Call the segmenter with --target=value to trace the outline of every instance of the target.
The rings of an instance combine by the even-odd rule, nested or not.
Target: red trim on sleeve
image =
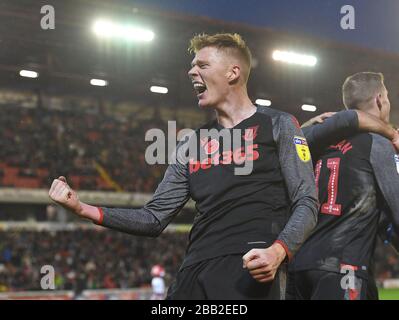
[[[280,240],[277,240],[273,243],[277,243],[281,245],[284,249],[287,255],[289,262],[292,258],[292,255],[289,249],[288,248],[288,247],[284,242]]]
[[[102,225],[104,216],[104,213],[101,207],[97,207],[98,211],[99,211],[100,217],[97,223],[97,224]]]
[[[294,125],[297,129],[300,129],[300,125],[298,121],[295,116],[291,115],[291,119]]]

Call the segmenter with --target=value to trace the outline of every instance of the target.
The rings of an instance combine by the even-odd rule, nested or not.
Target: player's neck
[[[359,106],[358,109],[367,113],[371,115],[376,117],[376,118],[380,119],[381,115],[381,112],[377,106],[373,103],[366,103]]]
[[[231,128],[237,125],[237,124],[250,117],[256,112],[256,108],[251,101],[246,93],[238,95],[232,95],[229,100],[229,97],[227,97],[226,101],[218,106],[215,111],[218,123],[225,128]]]

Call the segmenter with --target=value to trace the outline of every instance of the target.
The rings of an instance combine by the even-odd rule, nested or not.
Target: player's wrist
[[[98,207],[90,205],[87,204],[79,201],[79,207],[80,208],[75,211],[78,216],[82,218],[88,219],[94,222],[94,223],[98,223],[102,222],[102,213],[99,209]]]
[[[74,208],[74,213],[79,216],[82,217],[84,217],[84,213],[83,204],[81,201],[78,201],[78,203],[75,209]]]
[[[283,245],[279,242],[275,242],[272,246],[280,262],[285,261],[283,260],[287,257],[287,253],[286,250]]]

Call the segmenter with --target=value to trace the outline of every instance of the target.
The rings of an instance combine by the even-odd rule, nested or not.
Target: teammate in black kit
[[[380,212],[386,205],[389,209],[389,215],[397,234],[399,230],[399,200],[396,195],[399,185],[399,160],[391,141],[376,134],[360,133],[327,148],[317,160],[315,172],[319,193],[320,207],[318,225],[298,252],[291,265],[288,294],[291,299],[336,299],[341,300],[366,299],[369,283],[369,270],[374,249]],[[363,72],[350,77],[344,82],[343,95],[345,106],[350,109],[359,109],[376,116],[389,124],[390,105],[382,74]]]
[[[372,132],[380,134],[390,140],[395,147],[396,151],[399,151],[399,133],[390,125],[370,114],[359,110],[348,110],[337,112],[327,112],[315,117],[304,123],[301,127],[309,145],[312,155],[312,159],[317,159],[328,145],[335,144],[345,138],[347,138],[360,132]],[[391,222],[387,214],[382,211],[380,215],[380,219],[378,227],[378,235],[383,242],[389,244],[399,253],[399,239],[393,231]],[[373,263],[369,264],[369,272],[367,284],[367,300],[378,300],[378,290],[374,280],[373,267]]]
[[[238,136],[230,142],[212,134],[202,135],[200,130],[178,145],[175,164],[170,164],[151,201],[140,209],[122,209],[98,208],[80,202],[76,193],[68,186],[64,177],[54,180],[49,193],[53,200],[81,216],[104,226],[137,235],[158,236],[191,197],[196,201],[197,214],[190,234],[186,256],[174,282],[168,292],[168,299],[284,299],[286,283],[285,266],[280,266],[287,256],[291,257],[299,248],[316,224],[318,203],[310,154],[306,141],[296,120],[288,114],[264,107],[256,108],[249,99],[246,86],[251,66],[251,56],[249,50],[239,35],[235,34],[198,35],[191,40],[190,49],[195,55],[189,75],[194,87],[201,108],[213,108],[216,112],[217,120],[206,125],[201,129],[212,129],[217,133],[230,133],[232,138],[238,132]],[[236,172],[249,167],[251,173],[242,175]],[[196,146],[197,154],[193,155],[191,146]]]
[[[373,132],[384,136],[391,141],[397,150],[399,150],[399,133],[391,126],[380,119],[368,113],[358,110],[347,110],[338,112],[327,112],[313,118],[302,125],[302,129],[311,151],[313,159],[317,159],[330,144],[335,144],[344,139],[361,132]],[[390,223],[386,216],[382,213],[379,224],[379,236],[386,241],[390,241],[391,245],[397,248],[399,247],[397,239],[390,231]],[[378,299],[378,291],[374,282],[368,286],[368,299]],[[368,284],[374,278],[371,271]]]

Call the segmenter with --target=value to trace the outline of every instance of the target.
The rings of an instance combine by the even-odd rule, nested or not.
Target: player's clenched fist
[[[253,249],[243,256],[243,268],[246,268],[254,279],[262,283],[272,281],[274,280],[276,273],[280,265],[285,258],[286,254],[284,248],[280,244],[276,243],[271,246],[265,249]]]
[[[51,199],[60,205],[76,214],[81,215],[82,208],[77,194],[67,183],[65,177],[61,176],[57,179],[54,179],[49,191],[49,195]]]

